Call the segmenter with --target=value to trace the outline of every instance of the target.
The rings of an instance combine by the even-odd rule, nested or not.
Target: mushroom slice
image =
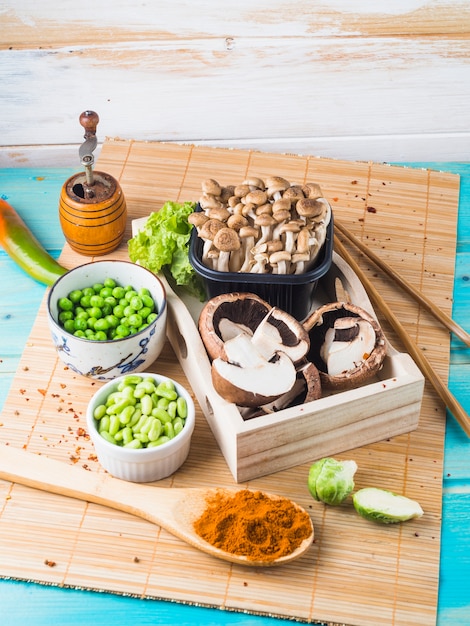
[[[289,391],[275,399],[274,401],[260,407],[252,408],[246,407],[240,409],[240,413],[244,421],[264,415],[275,413],[284,409],[313,401],[319,399],[322,394],[320,377],[318,370],[312,363],[305,361],[301,367],[297,367],[297,378],[295,384]]]
[[[334,326],[328,329],[325,335],[325,340],[320,349],[320,355],[325,363],[327,368],[327,373],[331,376],[336,376],[359,367],[367,359],[374,348],[375,344],[375,332],[371,324],[366,320],[350,317],[339,318],[334,322]]]
[[[290,358],[284,353],[280,352],[270,361],[265,359],[248,336],[241,334],[225,342],[225,355],[227,360],[220,358],[213,359],[211,371],[214,389],[225,399],[240,406],[251,407],[257,407],[271,402],[281,395],[288,392],[294,385],[296,381],[296,369]]]
[[[224,342],[236,334],[245,334],[252,336],[258,326],[272,308],[268,303],[255,294],[238,292],[218,295],[206,302],[200,314],[198,325],[201,337],[210,358],[213,359],[224,354]]]
[[[266,359],[269,360],[278,352],[283,352],[289,356],[293,363],[296,363],[303,359],[309,350],[310,344],[308,333],[301,323],[288,313],[274,306],[257,326],[253,335],[252,342]]]
[[[372,379],[382,366],[386,353],[386,343],[384,335],[377,321],[366,311],[351,303],[334,302],[324,305],[312,313],[303,323],[309,334],[311,347],[308,357],[319,369],[322,385],[325,389],[338,390],[353,389]]]

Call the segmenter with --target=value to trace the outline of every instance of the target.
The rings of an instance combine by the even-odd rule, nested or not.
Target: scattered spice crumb
[[[29,367],[28,366],[24,366],[23,369],[23,371],[29,371]]]
[[[38,392],[45,397],[47,393],[47,390],[45,389],[38,389]]]
[[[245,580],[243,583],[244,588],[245,587],[249,586],[248,585],[248,584]]]
[[[374,207],[370,206],[368,207],[367,208],[367,212],[372,213],[377,213],[377,209]]]
[[[419,537],[419,533],[417,532],[416,532],[413,534],[417,537]]]
[[[351,184],[354,185],[358,184],[358,181],[357,180],[353,180],[352,179]]]
[[[46,559],[45,559],[44,563],[49,567],[54,567],[56,566],[56,562],[52,560]]]
[[[140,558],[136,556],[135,556],[133,560],[135,562],[133,563],[138,563],[140,562]]]

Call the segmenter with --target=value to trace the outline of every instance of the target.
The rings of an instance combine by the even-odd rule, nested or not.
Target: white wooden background
[[[152,0],[137,2],[125,0],[0,0],[0,167],[79,165],[77,149],[84,133],[77,120],[83,109],[94,109],[100,116],[98,136],[140,140],[197,143],[358,160],[397,161],[469,161],[470,157],[470,0]]]

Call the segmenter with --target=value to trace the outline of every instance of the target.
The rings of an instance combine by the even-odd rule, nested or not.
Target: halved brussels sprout
[[[354,494],[352,498],[354,507],[358,514],[368,520],[386,524],[406,521],[423,515],[423,511],[419,503],[402,495],[398,495],[390,491],[372,487],[361,489]]]

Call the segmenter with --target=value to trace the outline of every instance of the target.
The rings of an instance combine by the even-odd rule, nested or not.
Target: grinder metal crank
[[[79,155],[84,171],[69,178],[62,187],[59,204],[59,215],[61,227],[68,244],[78,253],[88,256],[101,256],[112,252],[121,242],[125,232],[127,213],[125,197],[117,180],[109,174],[93,170],[94,160],[93,152],[97,145],[96,129],[99,119],[97,113],[87,110],[80,115],[79,120],[85,130],[84,141],[79,150]]]

